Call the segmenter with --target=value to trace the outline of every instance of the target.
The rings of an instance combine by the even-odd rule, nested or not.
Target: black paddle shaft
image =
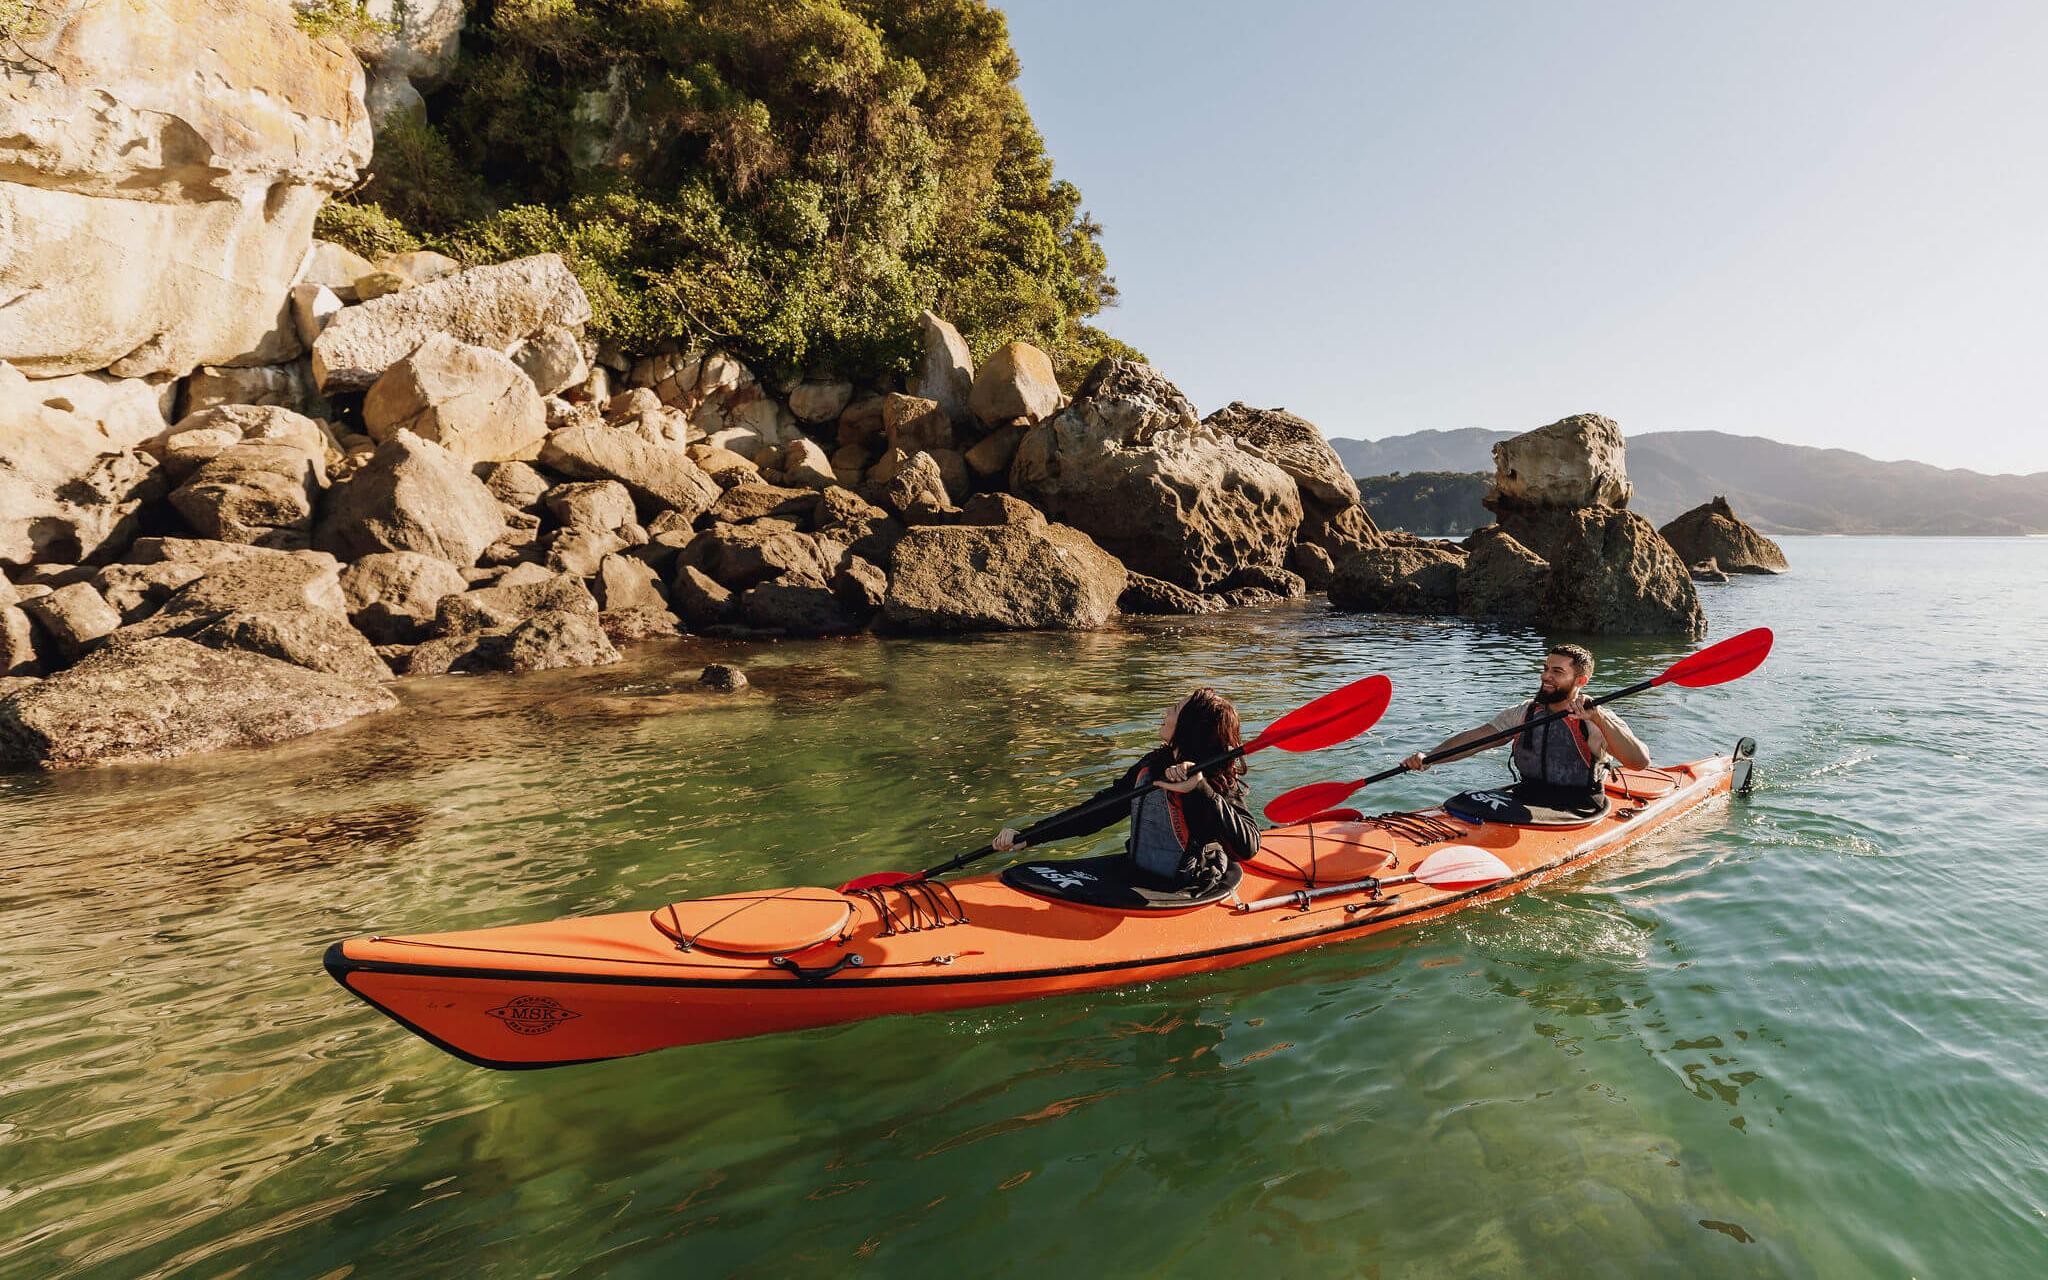
[[[1056,824],[1095,813],[1122,803],[1126,803],[1153,784],[1151,779],[1092,799],[1079,805],[1031,824],[1020,833],[1020,844],[1033,845],[1042,833]],[[951,872],[997,852],[992,843],[917,873],[914,879],[923,880]],[[1206,774],[1239,758],[1246,753],[1246,746],[1240,745],[1196,766],[1190,774]]]
[[[1561,710],[1544,714],[1508,730],[1498,731],[1485,737],[1439,754],[1427,754],[1424,758],[1425,766],[1453,757],[1460,757],[1513,738],[1525,730],[1566,718],[1571,712]],[[1598,706],[1654,687],[1658,681],[1652,678],[1591,700],[1587,706]],[[1400,764],[1362,780],[1362,786],[1368,786],[1393,778],[1407,771],[1407,765]]]

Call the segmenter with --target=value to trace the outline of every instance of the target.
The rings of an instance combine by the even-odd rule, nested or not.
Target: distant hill
[[[1402,474],[1358,477],[1362,501],[1379,528],[1402,530],[1424,536],[1462,536],[1492,521],[1492,516],[1480,503],[1489,485],[1489,477],[1465,472],[1419,471]]]
[[[1719,494],[1728,497],[1738,515],[1766,533],[2002,535],[2048,533],[2048,472],[1998,476],[1909,462],[1883,462],[1846,450],[1816,448],[1712,431],[1646,433],[1627,439],[1627,462],[1635,493],[1630,506],[1659,525]],[[1331,440],[1340,457],[1360,477],[1419,472],[1492,473],[1491,444],[1517,433],[1476,429],[1427,431],[1375,441]],[[1440,503],[1446,482],[1433,477],[1405,486],[1384,486],[1376,492],[1393,504]],[[1374,512],[1376,520],[1389,527],[1404,527]]]

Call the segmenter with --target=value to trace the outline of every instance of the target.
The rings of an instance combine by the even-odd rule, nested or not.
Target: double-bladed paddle
[[[1769,628],[1757,628],[1729,638],[1678,661],[1657,676],[1591,700],[1589,706],[1605,704],[1666,683],[1688,687],[1707,687],[1732,681],[1753,672],[1767,657],[1774,638]],[[1404,763],[1355,781],[1314,783],[1288,791],[1268,803],[1263,812],[1276,826],[1298,823],[1340,805],[1359,790],[1407,772]],[[1440,755],[1425,756],[1425,764],[1434,764],[1441,758],[1458,757],[1507,740],[1528,729],[1564,718],[1569,712],[1560,710],[1539,716],[1524,723],[1461,745]]]
[[[1254,912],[1292,905],[1305,909],[1315,899],[1366,890],[1376,897],[1380,887],[1413,882],[1440,888],[1471,889],[1493,884],[1512,876],[1512,869],[1489,851],[1467,845],[1447,847],[1428,855],[1410,873],[1385,878],[1371,877],[1316,889],[1304,889],[1243,904],[1238,909],[1242,912]]]
[[[1278,719],[1253,739],[1196,765],[1190,773],[1207,773],[1260,750],[1274,746],[1293,753],[1316,750],[1351,739],[1371,728],[1383,715],[1391,699],[1391,681],[1384,675],[1373,675],[1322,696]],[[844,892],[922,881],[955,870],[997,852],[992,844],[916,873],[883,872],[862,876],[839,887]],[[1152,783],[1148,781],[1112,792],[1030,825],[1019,836],[1019,846],[1027,846],[1056,824],[1128,802]]]

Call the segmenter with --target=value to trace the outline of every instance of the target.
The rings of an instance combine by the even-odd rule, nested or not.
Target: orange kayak
[[[850,892],[815,887],[752,891],[628,912],[452,933],[373,936],[334,944],[325,967],[342,986],[428,1041],[469,1062],[502,1070],[559,1066],[894,1014],[950,1011],[1201,974],[1411,925],[1512,895],[1606,857],[1748,781],[1748,740],[1730,754],[1667,768],[1623,772],[1609,782],[1607,812],[1566,825],[1530,826],[1456,818],[1441,808],[1371,817],[1342,813],[1264,832],[1261,849],[1221,895],[1194,905],[1117,882],[1122,855],[1020,864],[999,875]],[[1446,848],[1485,850],[1511,873],[1482,888],[1445,888],[1412,881],[1311,896],[1307,891],[1378,877],[1390,880]]]

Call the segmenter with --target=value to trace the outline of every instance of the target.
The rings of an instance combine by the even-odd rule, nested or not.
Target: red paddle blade
[[[1244,747],[1247,754],[1265,747],[1277,746],[1291,752],[1305,752],[1320,749],[1352,738],[1372,727],[1383,715],[1391,700],[1391,681],[1382,673],[1359,680],[1318,698],[1278,719]]]
[[[847,893],[874,888],[887,887],[908,882],[917,879],[913,874],[892,871],[872,873],[858,877],[838,886],[838,892]]]
[[[1764,661],[1771,649],[1774,637],[1769,628],[1756,628],[1726,639],[1675,663],[1652,682],[1658,685],[1673,683],[1687,687],[1707,687],[1735,680],[1752,672]]]
[[[1474,846],[1450,846],[1430,854],[1411,873],[1418,882],[1436,887],[1468,888],[1494,883],[1512,877],[1513,871],[1492,853]]]
[[[1336,807],[1358,790],[1363,783],[1355,782],[1320,782],[1293,789],[1277,797],[1267,804],[1263,811],[1268,820],[1278,825],[1292,825]]]

